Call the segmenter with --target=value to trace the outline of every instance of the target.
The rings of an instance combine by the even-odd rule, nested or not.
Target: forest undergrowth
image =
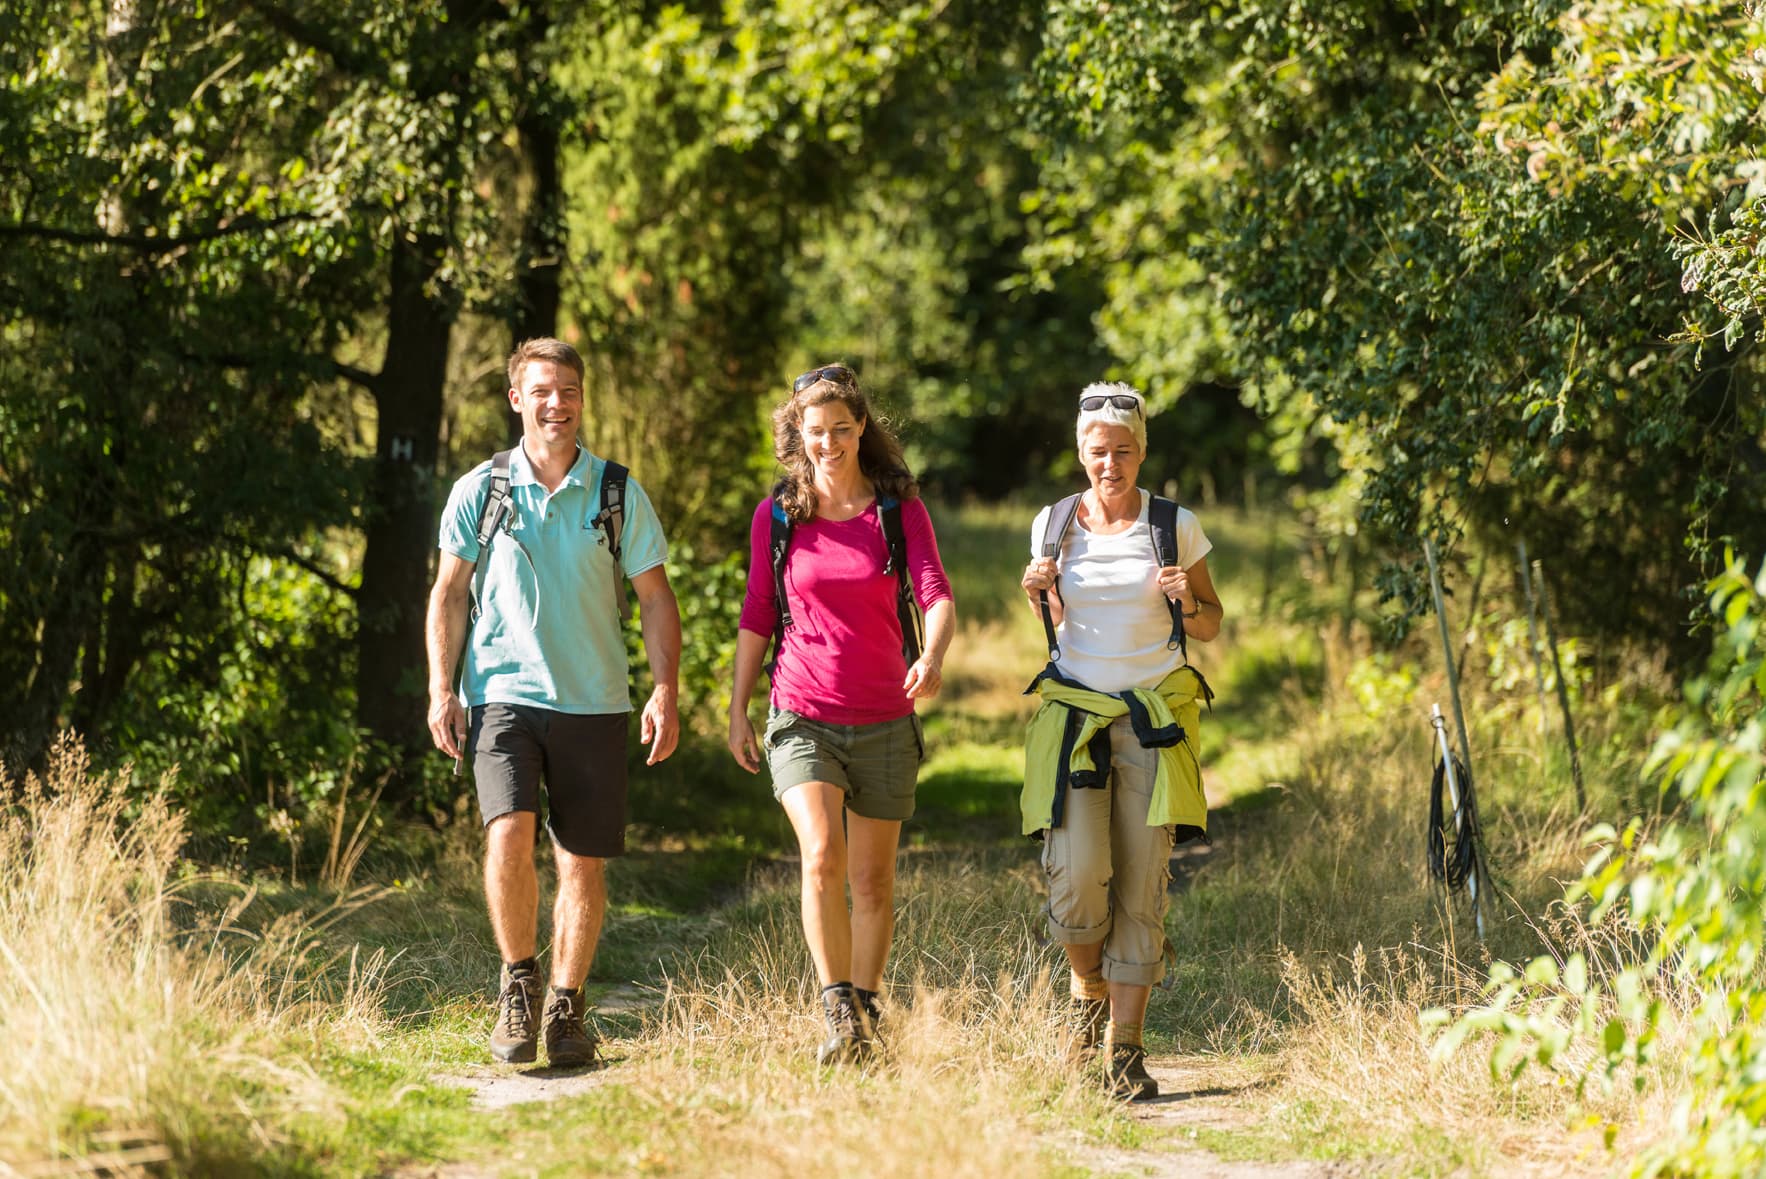
[[[444,1078],[490,1068],[484,1046],[496,957],[480,900],[474,823],[430,835],[389,828],[342,872],[333,841],[312,832],[305,855],[333,862],[222,869],[188,860],[182,823],[149,783],[94,772],[70,738],[44,778],[7,777],[0,841],[0,1033],[26,1067],[0,1073],[0,1172],[63,1174],[102,1158],[143,1173],[382,1174],[459,1162],[493,1173],[783,1174],[845,1166],[878,1175],[951,1174],[1075,1175],[1086,1143],[1154,1153],[1174,1146],[1061,1063],[1056,1044],[1066,974],[1043,929],[1036,847],[1015,833],[1024,685],[1042,663],[1041,631],[1016,588],[1032,510],[980,505],[937,515],[963,619],[942,698],[927,710],[929,759],[902,853],[884,1062],[858,1075],[817,1070],[813,976],[798,923],[792,842],[761,781],[734,771],[715,736],[699,735],[659,771],[634,775],[634,810],[667,796],[610,876],[611,910],[591,982],[609,1063],[592,1089],[562,1102],[485,1113]],[[1450,706],[1433,628],[1379,643],[1374,593],[1338,583],[1351,570],[1284,514],[1205,511],[1228,621],[1220,639],[1191,652],[1219,695],[1203,729],[1212,845],[1180,849],[1168,928],[1175,950],[1168,988],[1155,993],[1148,1021],[1150,1051],[1259,1078],[1242,1128],[1200,1132],[1201,1144],[1229,1157],[1338,1159],[1359,1174],[1605,1173],[1654,1134],[1685,1080],[1670,1066],[1580,1091],[1549,1071],[1499,1076],[1477,1037],[1442,1059],[1424,1013],[1475,1006],[1490,962],[1583,950],[1598,966],[1629,951],[1561,903],[1586,858],[1585,829],[1653,809],[1638,775],[1668,683],[1565,636],[1562,648],[1588,802],[1577,809],[1560,714],[1542,705],[1525,641],[1525,602],[1486,590],[1473,617],[1453,617],[1489,870],[1481,940],[1464,895],[1448,898],[1427,873],[1423,846],[1434,751],[1429,705]]]

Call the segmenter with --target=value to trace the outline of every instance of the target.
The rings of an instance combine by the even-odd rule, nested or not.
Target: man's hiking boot
[[[1158,1096],[1158,1083],[1146,1072],[1144,1047],[1137,1044],[1113,1045],[1110,1054],[1107,1075],[1108,1084],[1113,1095],[1129,1101],[1142,1101]]]
[[[498,1001],[498,1015],[490,1037],[491,1052],[496,1059],[508,1063],[531,1063],[537,1059],[536,1015],[540,999],[541,981],[535,973],[529,971],[513,976],[505,966],[502,975],[502,987]]]
[[[1066,1060],[1071,1064],[1082,1065],[1090,1062],[1104,1045],[1109,1019],[1109,1004],[1107,999],[1087,999],[1075,997],[1070,999],[1064,1031]]]
[[[818,1065],[860,1062],[872,1052],[874,1035],[868,1016],[851,983],[836,983],[823,989],[822,996],[827,1035],[817,1054]]]
[[[546,1003],[542,1024],[542,1035],[545,1045],[548,1065],[556,1067],[574,1067],[594,1064],[597,1041],[596,1033],[585,1024],[586,1003],[581,987],[571,992],[553,986]]]

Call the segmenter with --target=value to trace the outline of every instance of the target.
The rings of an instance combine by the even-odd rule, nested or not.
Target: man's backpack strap
[[[1041,543],[1040,556],[1059,560],[1064,538],[1076,516],[1081,497],[1080,492],[1063,499],[1051,507],[1046,519]],[[1051,664],[1059,661],[1060,653],[1053,623],[1048,590],[1042,590],[1039,594],[1041,613]]]
[[[629,473],[626,466],[607,460],[603,466],[599,486],[599,500],[601,507],[593,522],[603,530],[613,562],[613,576],[617,616],[623,621],[627,608],[625,577],[622,561],[622,540],[625,521],[625,497]]]
[[[773,488],[770,525],[769,556],[775,591],[775,602],[777,609],[770,659],[764,665],[770,675],[780,653],[785,630],[793,624],[788,605],[784,579],[786,556],[790,542],[792,523],[781,504],[779,496],[784,486],[782,482]]]
[[[504,527],[511,511],[510,472],[512,449],[498,452],[492,456],[490,476],[485,498],[481,506],[476,533],[478,550],[471,590],[471,611],[469,617],[469,625],[476,620],[481,610],[483,586],[489,548],[497,531]]]
[[[887,553],[884,574],[894,573],[897,581],[897,615],[903,639],[903,652],[907,664],[910,668],[920,658],[923,648],[923,624],[911,582],[908,564],[907,544],[901,518],[902,511],[900,501],[890,496],[879,495],[877,499],[879,518]]]
[[[1149,505],[1149,523],[1156,559],[1161,568],[1177,565],[1176,528],[1178,505],[1173,499],[1154,495]],[[1168,643],[1168,650],[1180,650],[1187,665],[1187,645],[1181,601],[1168,600],[1172,621],[1172,628]]]

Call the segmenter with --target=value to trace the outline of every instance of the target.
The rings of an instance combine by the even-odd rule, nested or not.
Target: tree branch
[[[320,580],[336,591],[347,596],[353,601],[359,598],[359,588],[348,584],[315,562],[288,549],[242,543],[241,547],[249,553],[255,553],[294,564]]]
[[[241,234],[268,230],[292,223],[319,220],[318,214],[299,210],[268,219],[249,216],[222,222],[209,229],[168,237],[133,234],[115,235],[96,230],[78,230],[32,223],[0,223],[0,240],[18,238],[55,241],[78,245],[118,246],[151,255],[167,254],[186,249],[193,245]]]
[[[275,4],[259,0],[245,0],[244,7],[262,17],[273,29],[301,45],[324,55],[345,71],[356,76],[384,77],[386,72],[383,64],[370,55],[364,55],[333,32],[303,20]]]
[[[340,362],[334,362],[334,368],[338,376],[359,386],[374,394],[379,392],[381,374],[371,372]]]

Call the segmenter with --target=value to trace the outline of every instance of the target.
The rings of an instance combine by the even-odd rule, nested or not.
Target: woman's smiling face
[[[835,399],[822,404],[808,407],[803,411],[800,428],[804,451],[818,475],[830,477],[856,469],[859,440],[864,432],[865,422],[854,417],[850,409],[842,401]]]

